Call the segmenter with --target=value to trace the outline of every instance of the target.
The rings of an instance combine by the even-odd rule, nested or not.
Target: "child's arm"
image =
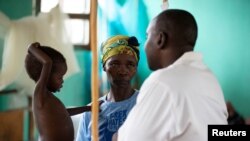
[[[34,93],[34,97],[36,101],[37,106],[42,107],[44,103],[44,101],[48,93],[47,84],[48,84],[48,80],[50,76],[52,65],[52,61],[49,56],[40,49],[40,44],[38,43],[33,43],[29,46],[28,53],[38,59],[39,63],[40,61],[43,66],[42,67],[42,68],[39,79],[38,80],[36,83],[35,91]]]
[[[85,112],[90,111],[91,111],[91,106],[82,106],[82,107],[68,108],[67,109],[68,112],[70,116],[71,116]]]
[[[67,108],[67,110],[70,116],[71,116],[85,112],[91,111],[91,104],[90,106],[86,106],[71,108]],[[99,102],[99,106],[101,106],[101,104],[105,101],[101,100]]]

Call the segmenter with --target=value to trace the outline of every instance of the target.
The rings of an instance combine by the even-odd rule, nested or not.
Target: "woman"
[[[103,66],[103,70],[106,72],[110,86],[110,92],[99,99],[105,102],[103,102],[100,107],[101,111],[99,115],[99,141],[112,141],[112,136],[119,128],[125,120],[128,114],[136,102],[136,98],[138,94],[138,90],[135,90],[131,85],[131,81],[137,71],[137,67],[139,59],[139,45],[138,41],[135,37],[131,37],[119,35],[110,38],[105,41],[102,45],[101,49],[102,55],[101,59]],[[91,141],[91,112],[84,112],[82,118],[80,122],[77,136],[76,141]]]

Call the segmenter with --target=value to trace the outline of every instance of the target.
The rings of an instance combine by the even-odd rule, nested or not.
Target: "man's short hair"
[[[183,41],[189,45],[194,46],[197,38],[198,30],[197,24],[195,19],[193,15],[190,13],[184,10],[176,9],[169,9],[162,12],[157,16],[156,21],[158,26],[157,26],[159,31],[163,30],[164,31],[169,31],[177,41]]]

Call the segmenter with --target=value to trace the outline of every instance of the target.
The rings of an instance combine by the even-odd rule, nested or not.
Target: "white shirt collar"
[[[184,64],[190,62],[195,62],[193,61],[197,62],[198,60],[198,62],[202,61],[202,57],[203,58],[201,53],[190,51],[191,52],[187,52],[185,53],[170,66],[174,66],[180,64]]]

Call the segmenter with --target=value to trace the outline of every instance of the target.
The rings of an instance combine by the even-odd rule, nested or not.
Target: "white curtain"
[[[69,35],[66,30],[65,23],[67,16],[61,12],[59,6],[57,6],[48,13],[40,13],[37,17],[33,16],[25,17],[18,20],[12,21],[2,13],[0,11],[0,38],[4,39],[4,43],[2,63],[2,67],[0,73],[0,91],[10,84],[14,83],[20,91],[25,94],[31,95],[33,92],[35,84],[28,76],[26,72],[24,67],[24,63],[25,57],[27,53],[28,45],[34,42],[40,42],[41,45],[49,46],[54,48],[62,53],[66,59],[68,67],[68,70],[66,74],[66,77],[79,72],[79,66],[76,59],[73,46],[70,41]]]

